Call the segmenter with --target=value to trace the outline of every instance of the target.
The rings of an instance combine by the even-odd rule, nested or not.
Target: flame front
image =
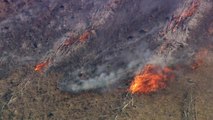
[[[173,32],[176,31],[176,30],[180,23],[187,19],[187,18],[192,16],[197,10],[200,3],[200,0],[193,0],[189,7],[188,8],[183,10],[179,15],[174,15],[171,22],[169,23],[168,28],[172,30]]]
[[[72,45],[78,40],[81,42],[84,42],[90,38],[92,33],[94,32],[90,31],[87,31],[83,33],[82,32],[82,36],[81,34],[78,39],[74,38],[71,37],[66,39],[67,40],[64,40],[62,44],[59,44],[59,45],[55,51],[54,50],[55,54],[54,54],[55,56],[58,52],[59,53],[63,54],[67,52],[66,50],[68,49],[66,48]],[[52,61],[53,60],[49,58],[53,57],[51,55],[48,59],[43,62],[40,63],[35,66],[34,70],[38,72],[42,72],[42,70],[44,67],[48,67]]]
[[[48,61],[46,61],[41,63],[40,63],[35,66],[34,70],[38,72],[41,72],[44,67],[48,65]]]
[[[84,42],[85,41],[89,38],[90,34],[91,33],[87,31],[83,33],[79,38],[80,42]]]
[[[143,71],[134,77],[134,79],[130,86],[129,91],[134,94],[135,93],[143,93],[145,94],[157,91],[159,89],[165,88],[167,80],[174,78],[174,77],[172,69],[171,69],[167,67],[163,68],[159,66],[154,66],[156,65],[148,64],[150,65],[146,65]]]

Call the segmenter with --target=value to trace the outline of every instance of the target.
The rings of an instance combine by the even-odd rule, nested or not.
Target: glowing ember
[[[168,26],[169,29],[172,29],[173,33],[179,25],[179,24],[185,20],[189,17],[193,15],[196,11],[200,3],[200,0],[193,0],[191,4],[188,8],[183,10],[183,12],[180,12],[182,13],[176,16],[173,16],[172,20]]]
[[[159,89],[165,88],[167,80],[175,78],[174,77],[173,70],[167,67],[163,68],[159,66],[155,66],[151,64],[148,65],[146,65],[143,71],[134,77],[134,79],[130,86],[129,91],[134,94],[135,93],[142,93],[146,94],[148,93],[157,91]]]
[[[61,51],[62,51],[61,54],[65,52],[63,51],[67,50],[65,49],[75,43],[77,39],[73,38],[69,38],[67,39],[63,42],[63,43],[59,45],[55,51],[55,53],[57,53]],[[47,66],[49,62],[49,57],[48,60],[44,61],[45,62],[39,63],[39,64],[35,66],[34,70],[40,72],[42,72],[42,69]],[[84,32],[79,38],[79,41],[82,42],[87,41],[85,40],[89,39],[90,36],[92,32],[88,31]]]
[[[89,40],[90,32],[87,31],[83,33],[79,38],[80,42],[83,42],[87,40],[88,38]]]
[[[44,67],[48,65],[48,61],[46,61],[41,63],[40,63],[35,66],[34,70],[38,72],[41,72]]]
[[[73,44],[74,43],[74,39],[70,38],[68,40],[67,38],[64,42],[64,46],[68,46]]]

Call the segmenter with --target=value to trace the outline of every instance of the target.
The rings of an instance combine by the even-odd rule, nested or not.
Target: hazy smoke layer
[[[194,54],[195,49],[188,44],[191,38],[189,29],[191,30],[196,29],[196,25],[202,20],[202,16],[196,18],[196,14],[182,24],[186,26],[181,26],[174,31],[169,31],[165,30],[169,23],[173,18],[170,17],[180,13],[185,9],[190,6],[193,0],[189,0],[182,3],[179,1],[152,1],[145,0],[132,3],[127,0],[120,3],[120,8],[118,4],[112,7],[116,10],[108,11],[105,9],[101,10],[97,13],[99,16],[104,15],[98,20],[94,20],[98,29],[98,32],[96,37],[91,44],[94,48],[89,47],[84,49],[89,51],[80,55],[84,55],[91,51],[92,52],[91,56],[88,56],[86,64],[83,63],[79,66],[81,70],[65,75],[63,82],[59,83],[59,88],[65,91],[76,92],[101,88],[105,88],[114,84],[122,80],[125,80],[140,71],[145,64],[155,64],[165,66],[176,64],[181,62],[190,63],[191,58]],[[84,71],[82,74],[86,76],[82,78],[75,73],[81,73],[80,71]],[[166,33],[161,37],[160,32]],[[173,4],[179,2],[176,6]],[[127,10],[132,12],[123,12]],[[164,6],[168,2],[168,6]],[[111,4],[114,1],[110,1]],[[146,6],[150,6],[147,9]]]
[[[161,56],[156,58],[155,61],[150,61],[151,56],[155,55],[157,51],[155,51],[162,42],[162,40],[158,38],[158,34],[162,28],[166,25],[166,18],[170,16],[177,6],[168,1],[151,1],[145,0],[132,2],[127,0],[121,1],[112,0],[108,2],[105,6],[94,15],[92,22],[97,29],[97,36],[90,41],[86,44],[80,49],[71,54],[71,57],[68,57],[67,62],[61,65],[63,69],[70,72],[66,73],[63,82],[59,83],[59,88],[66,91],[74,92],[78,92],[86,90],[90,90],[100,88],[105,88],[114,84],[122,80],[125,80],[138,72],[142,67],[146,63],[150,62],[160,64],[164,63],[159,61]],[[168,6],[164,6],[166,2],[170,3]],[[77,63],[81,65],[76,65],[77,60],[75,61],[76,58],[79,58]],[[66,67],[65,64],[70,65],[70,67]],[[108,6],[112,6],[112,8],[108,8]],[[175,3],[177,1],[172,1]]]
[[[199,25],[204,24],[203,19],[212,8],[211,2],[202,0],[186,0],[182,1],[178,0],[88,0],[41,0],[39,1],[32,1],[32,4],[21,7],[6,17],[0,19],[0,51],[2,51],[0,55],[0,74],[5,72],[5,68],[9,69],[15,66],[25,64],[30,64],[41,63],[48,60],[48,63],[42,71],[47,73],[50,71],[62,72],[64,76],[61,80],[58,85],[61,90],[72,92],[81,92],[81,91],[106,88],[122,81],[129,79],[142,69],[145,64],[156,64],[166,66],[178,63],[190,63],[195,50],[201,45],[206,46],[210,40],[209,37],[197,38],[197,34],[200,33]],[[200,2],[198,9],[192,16],[184,18],[178,15],[187,9],[193,2]],[[9,2],[15,6],[24,5],[24,0]],[[90,34],[84,38],[83,42],[79,41],[81,36],[88,32]]]

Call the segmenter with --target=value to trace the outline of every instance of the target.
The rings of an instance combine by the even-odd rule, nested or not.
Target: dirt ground
[[[12,71],[8,77],[0,80],[0,105],[1,109],[0,114],[2,120],[35,119],[65,120],[69,119],[74,120],[114,120],[112,119],[121,120],[213,120],[213,93],[212,82],[213,77],[212,73],[213,69],[213,61],[210,57],[205,64],[199,68],[193,71],[188,71],[188,73],[183,74],[173,81],[171,81],[169,86],[165,89],[149,95],[132,95],[127,93],[125,89],[120,89],[104,92],[91,91],[78,94],[73,94],[61,92],[57,87],[57,80],[62,76],[59,74],[51,73],[47,75],[42,75],[34,72],[32,68],[25,66],[19,69]]]
[[[179,71],[174,71],[178,73],[175,80],[171,80],[166,88],[150,94],[131,94],[127,91],[130,81],[127,81],[126,87],[117,86],[105,91],[94,90],[77,93],[70,93],[59,90],[58,84],[64,75],[63,72],[52,71],[44,74],[34,71],[35,65],[46,52],[51,49],[55,41],[67,32],[72,30],[72,26],[79,22],[77,17],[87,20],[87,9],[91,7],[92,3],[78,0],[74,0],[67,3],[66,0],[49,0],[38,1],[28,0],[0,0],[0,22],[1,32],[0,39],[0,120],[213,120],[213,73],[213,53],[209,52],[207,58],[202,58],[205,62],[196,69],[183,68]],[[192,33],[193,39],[202,39],[194,42],[192,46],[200,45],[205,38],[211,39],[213,34],[212,12],[208,14],[200,27]],[[152,21],[159,14],[156,13],[146,20],[158,23],[157,19]],[[122,37],[128,36],[128,39],[134,39],[134,34],[131,36],[124,34]],[[58,67],[58,71],[62,70],[63,66],[71,67],[66,64]],[[44,7],[42,2],[47,2],[50,6]],[[134,23],[137,28],[140,19]],[[31,60],[24,56],[29,56],[36,59]],[[94,0],[97,4],[101,4],[98,1]],[[203,43],[202,47],[209,43]],[[147,32],[142,29],[141,33]],[[23,63],[18,64],[20,59]],[[33,11],[28,13],[28,9]],[[68,19],[73,19],[70,23]],[[81,3],[84,3],[81,9]],[[155,11],[162,10],[158,8]],[[104,31],[101,35],[105,35]],[[78,26],[85,26],[81,24]],[[69,25],[63,25],[65,23]],[[109,31],[111,33],[115,31]],[[18,14],[23,12],[23,14]],[[7,26],[12,26],[11,28]],[[97,46],[99,45],[97,41]],[[6,51],[5,53],[1,51]]]

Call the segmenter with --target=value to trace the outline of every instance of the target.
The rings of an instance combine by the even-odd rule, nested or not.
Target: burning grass
[[[79,38],[80,42],[84,42],[84,41],[88,40],[91,33],[87,31],[83,33]]]
[[[167,81],[174,78],[173,70],[168,67],[166,67],[162,68],[161,66],[157,66],[150,64],[148,65],[146,65],[143,71],[134,77],[134,79],[130,86],[129,91],[134,94],[135,93],[141,93],[145,94],[157,91],[159,89],[165,88],[166,86]]]
[[[169,24],[167,29],[172,30],[172,32],[175,32],[178,26],[189,17],[191,17],[197,10],[200,4],[200,0],[193,0],[190,5],[190,6],[183,10],[180,14],[176,15],[173,16],[171,22]]]
[[[82,43],[86,41],[90,38],[92,34],[95,34],[94,31],[86,31],[80,35],[79,36],[78,38],[73,38],[71,37],[67,39],[63,42],[61,43],[63,44],[59,44],[56,50],[54,50],[54,54],[53,55],[48,57],[45,61],[40,63],[35,66],[34,70],[38,72],[42,72],[44,68],[49,66],[50,64],[48,63],[52,62],[52,58],[50,61],[50,57],[51,58],[55,55],[57,54],[55,53],[60,53],[62,56],[63,54],[67,49],[67,47],[69,47],[73,45],[74,43],[78,43],[78,42]]]
[[[34,70],[38,72],[42,72],[43,68],[47,66],[49,62],[48,60],[45,61],[40,63],[35,66]]]

